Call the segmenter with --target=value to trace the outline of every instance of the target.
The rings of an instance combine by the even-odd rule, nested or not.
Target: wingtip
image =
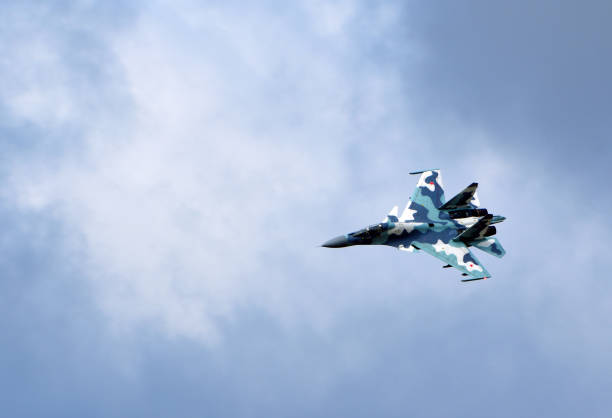
[[[438,171],[441,169],[436,168],[434,169],[423,170],[411,172],[408,174],[413,175],[421,174],[428,171]]]
[[[480,278],[476,278],[464,279],[460,281],[462,282],[469,282],[479,280],[484,280],[488,277],[481,277]]]

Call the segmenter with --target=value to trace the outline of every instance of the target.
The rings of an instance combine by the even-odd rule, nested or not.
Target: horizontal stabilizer
[[[472,226],[453,239],[453,241],[460,241],[464,243],[470,243],[475,240],[484,238],[486,236],[487,230],[493,217],[493,214],[487,214],[479,220]]]
[[[472,242],[471,241],[471,245],[487,253],[502,259],[506,252],[505,250],[499,241],[496,237],[486,237],[488,238],[479,239]]]
[[[470,203],[474,200],[474,196],[479,183],[472,183],[459,193],[440,207],[439,206],[439,210],[450,210],[467,208],[471,208]]]

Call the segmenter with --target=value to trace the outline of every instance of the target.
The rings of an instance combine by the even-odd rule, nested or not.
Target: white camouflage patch
[[[417,187],[425,187],[429,189],[432,193],[435,189],[435,183],[430,184],[425,182],[425,179],[432,175],[433,171],[426,171],[424,172],[423,172],[419,179],[417,183]]]
[[[478,197],[477,192],[474,192],[473,198],[470,203],[475,206],[478,207],[480,206],[479,198]]]
[[[400,245],[399,244],[398,249],[404,251],[413,252],[415,251],[415,247],[414,247],[411,245],[410,245],[407,247],[404,246],[404,245]]]
[[[451,245],[445,243],[438,239],[437,243],[432,245],[436,252],[445,252],[446,255],[453,255],[456,257],[458,265],[465,267],[469,272],[476,270],[482,272],[483,268],[477,264],[472,262],[464,262],[465,255],[469,253],[469,249],[464,246],[458,247]]]
[[[414,219],[414,214],[417,213],[417,210],[410,209],[410,207],[412,202],[410,199],[409,201],[403,212],[401,217],[399,219],[400,222],[411,221],[415,220]]]

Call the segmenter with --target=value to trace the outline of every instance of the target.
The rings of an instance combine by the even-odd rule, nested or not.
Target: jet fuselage
[[[406,247],[406,242],[417,241],[424,235],[431,231],[453,235],[451,239],[455,237],[478,221],[480,217],[469,217],[467,218],[458,218],[429,223],[419,222],[392,222],[388,221],[372,225],[354,232],[333,238],[325,242],[322,246],[330,248],[339,248],[356,245],[382,245],[399,246],[398,241],[402,242],[401,246]],[[495,215],[489,224],[502,222],[506,217]],[[496,231],[493,227],[492,231]]]

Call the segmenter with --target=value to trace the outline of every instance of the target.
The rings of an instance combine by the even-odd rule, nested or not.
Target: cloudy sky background
[[[185,2],[26,2],[4,3],[0,19],[0,226],[0,401],[9,416],[295,416],[503,416],[607,416],[612,404],[612,287],[608,272],[610,128],[612,55],[610,2],[423,2],[415,1]],[[394,205],[404,205],[416,182],[408,171],[441,167],[448,197],[473,181],[479,181],[482,205],[509,218],[497,231],[509,254],[502,260],[479,254],[494,279],[465,285],[434,258],[380,247],[333,250],[316,247],[327,239],[377,221]]]

